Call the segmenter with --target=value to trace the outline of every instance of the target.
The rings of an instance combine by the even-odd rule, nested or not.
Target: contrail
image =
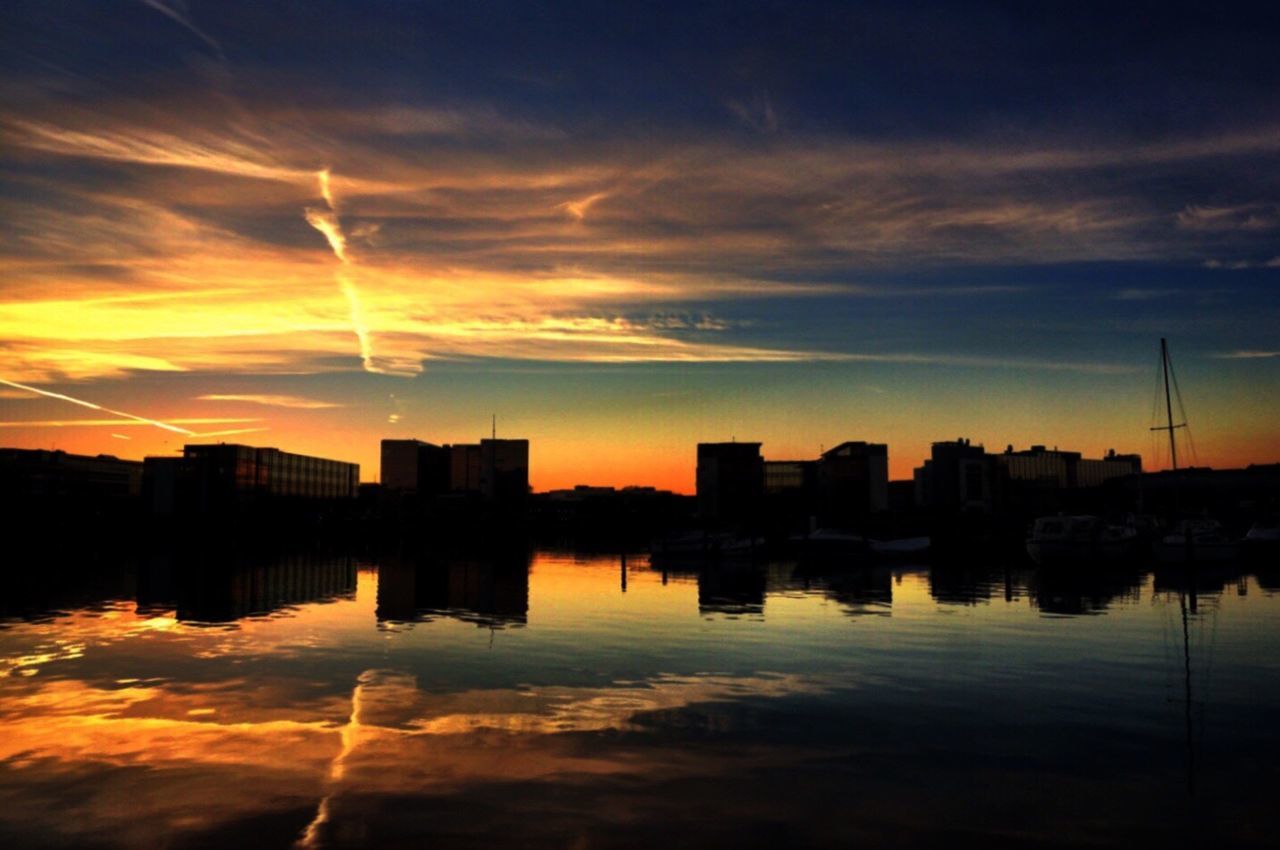
[[[307,222],[324,236],[341,266],[335,274],[339,287],[347,301],[352,328],[358,340],[363,367],[367,372],[381,374],[396,374],[379,367],[375,362],[371,334],[366,323],[358,290],[348,270],[352,263],[346,249],[346,238],[337,214],[330,182],[331,169],[325,168],[316,173],[320,192],[326,203],[327,209],[304,208],[304,216]]]
[[[0,384],[85,407],[146,424],[176,433],[188,436],[199,436],[196,432],[179,426],[113,409],[59,393],[48,391],[0,378]]]
[[[320,827],[328,821],[330,816],[330,802],[336,790],[337,785],[345,776],[345,762],[356,746],[361,725],[360,717],[364,687],[370,680],[375,671],[366,669],[358,678],[351,697],[351,711],[347,723],[341,730],[341,749],[330,765],[327,781],[329,790],[319,803],[316,814],[295,843],[295,847],[303,848],[315,846],[318,839]]]
[[[199,38],[215,52],[220,59],[226,59],[219,43],[196,26],[184,12],[159,0],[141,0],[142,3],[159,12],[177,23]]]

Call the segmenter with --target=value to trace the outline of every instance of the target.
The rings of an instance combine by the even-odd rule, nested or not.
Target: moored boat
[[[1160,561],[1167,563],[1208,563],[1234,560],[1239,558],[1243,551],[1243,541],[1225,533],[1219,521],[1208,518],[1183,520],[1169,533],[1160,538],[1155,547],[1155,554]]]
[[[1070,516],[1039,517],[1035,522],[1026,544],[1028,554],[1038,565],[1045,566],[1074,564],[1083,565],[1121,562],[1137,557],[1142,551],[1143,539],[1137,528],[1131,524],[1109,523],[1094,515]]]

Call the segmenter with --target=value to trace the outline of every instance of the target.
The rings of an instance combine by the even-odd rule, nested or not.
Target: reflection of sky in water
[[[624,584],[618,559],[541,553],[531,560],[387,560],[376,566],[333,558],[211,571],[141,565],[94,599],[58,600],[55,585],[0,629],[0,834],[23,844],[276,844],[352,845],[426,837],[458,847],[519,837],[529,845],[683,843],[929,843],[960,831],[994,838],[1116,841],[1126,835],[1177,837],[1191,827],[1243,844],[1262,842],[1265,788],[1275,788],[1280,738],[1270,724],[1280,703],[1279,598],[1265,577],[1232,574],[1203,582],[1190,623],[1194,796],[1188,802],[1182,622],[1176,584],[1148,573],[1085,580],[1018,572],[893,568],[809,575],[790,564],[662,573],[631,557]]]

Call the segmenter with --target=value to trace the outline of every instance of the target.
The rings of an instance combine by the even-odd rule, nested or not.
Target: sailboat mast
[[[1166,338],[1161,338],[1161,350],[1164,386],[1164,392],[1166,400],[1167,420],[1167,427],[1169,436],[1172,468],[1177,471],[1176,440],[1172,415],[1169,382],[1169,361]]]

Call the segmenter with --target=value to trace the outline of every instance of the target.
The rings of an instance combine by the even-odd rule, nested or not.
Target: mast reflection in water
[[[646,558],[518,551],[400,554],[361,560],[344,553],[259,557],[180,554],[92,561],[27,561],[8,571],[0,613],[0,839],[7,846],[474,846],[513,841],[528,846],[934,845],[963,836],[994,843],[1130,845],[1199,840],[1225,846],[1270,845],[1269,811],[1280,757],[1280,644],[1277,576],[1246,566],[1187,574],[1136,569],[1091,576],[992,566],[817,568],[788,563],[654,566]]]

